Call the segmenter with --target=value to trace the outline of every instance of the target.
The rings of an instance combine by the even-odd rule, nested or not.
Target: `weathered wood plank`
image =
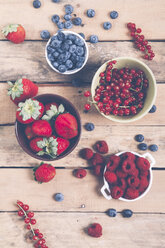
[[[120,247],[127,248],[140,248],[144,247],[159,248],[164,248],[165,238],[164,234],[165,230],[165,220],[164,215],[158,214],[153,214],[149,215],[143,214],[136,214],[130,219],[126,219],[119,216],[115,218],[110,218],[104,214],[94,213],[48,213],[36,213],[36,218],[38,222],[38,226],[46,238],[47,244],[50,247],[68,248],[87,247],[93,248],[98,247],[104,248],[109,246],[116,248]],[[33,246],[24,239],[27,232],[24,228],[24,222],[14,213],[0,213],[0,219],[1,243],[2,247],[9,248],[23,247],[28,248]],[[93,238],[87,235],[85,231],[90,224],[98,221],[103,226],[103,236],[98,239]]]
[[[165,74],[164,70],[165,64],[165,49],[164,42],[152,42],[152,47],[155,52],[156,56],[153,61],[147,61],[142,58],[143,54],[139,51],[135,49],[132,42],[104,42],[93,44],[88,43],[89,49],[89,59],[87,64],[81,71],[74,75],[62,75],[55,72],[50,68],[46,61],[44,52],[45,48],[46,42],[37,41],[35,42],[29,41],[22,44],[16,45],[8,42],[0,41],[0,70],[1,74],[0,77],[0,81],[15,80],[21,76],[25,76],[28,78],[37,82],[57,82],[55,81],[64,82],[70,82],[74,78],[80,77],[82,81],[91,82],[93,76],[98,68],[105,62],[110,59],[117,57],[125,56],[134,57],[139,59],[145,62],[151,69],[155,75],[157,81],[161,82],[165,81]]]
[[[24,202],[29,202],[29,205],[36,211],[79,211],[83,212],[90,211],[99,211],[103,212],[112,207],[120,211],[126,208],[130,208],[136,212],[153,212],[165,213],[165,199],[164,194],[165,180],[164,182],[165,171],[153,171],[153,184],[149,193],[143,198],[137,201],[129,203],[116,200],[107,201],[101,194],[100,190],[103,185],[102,178],[100,180],[89,172],[85,178],[81,180],[73,176],[72,170],[58,169],[56,176],[52,181],[48,183],[38,184],[33,178],[33,173],[32,169],[1,169],[0,174],[0,197],[1,201],[0,208],[1,211],[11,211],[16,210],[14,203],[17,199],[21,199]],[[53,199],[53,195],[59,192],[63,193],[65,198],[63,202],[59,203]],[[85,204],[85,208],[81,208],[81,204]]]
[[[32,5],[32,1],[20,0],[15,0],[11,2],[10,0],[1,0],[0,3],[1,14],[0,19],[1,27],[9,23],[21,23],[25,27],[27,34],[25,39],[40,39],[40,31],[47,28],[52,34],[57,31],[57,27],[52,23],[51,18],[52,14],[64,15],[64,5],[68,3],[72,4],[75,8],[74,13],[81,17],[83,20],[84,27],[75,27],[71,30],[78,32],[85,32],[87,40],[91,34],[97,34],[100,40],[126,40],[131,39],[127,32],[126,23],[129,22],[134,22],[143,29],[145,37],[149,39],[165,39],[164,32],[165,18],[164,14],[165,8],[165,2],[161,0],[140,1],[136,0],[133,5],[131,0],[117,0],[119,1],[112,0],[110,4],[108,0],[101,1],[97,0],[92,0],[88,3],[84,0],[63,1],[59,4],[55,4],[50,1],[42,1],[42,7],[39,9],[34,9]],[[94,8],[96,11],[96,16],[92,19],[87,17],[85,13],[88,8]],[[113,24],[111,30],[105,31],[102,26],[104,21],[109,21]],[[117,10],[119,14],[118,19],[112,20],[109,16],[110,11]],[[0,39],[5,38],[0,33]],[[157,16],[156,20],[152,17],[156,15]]]

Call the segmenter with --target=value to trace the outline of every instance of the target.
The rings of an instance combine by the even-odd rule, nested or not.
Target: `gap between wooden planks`
[[[137,201],[129,203],[117,200],[106,200],[101,194],[100,190],[103,185],[103,180],[98,178],[88,171],[87,176],[83,179],[79,179],[73,176],[73,170],[58,169],[55,178],[49,183],[38,184],[34,179],[32,169],[0,169],[0,189],[1,187],[0,196],[1,202],[0,207],[0,211],[11,211],[16,210],[15,201],[18,199],[30,205],[33,210],[38,211],[74,211],[87,212],[91,211],[95,212],[104,212],[110,208],[114,208],[120,211],[124,209],[131,208],[134,212],[151,213],[165,213],[165,201],[164,194],[165,180],[164,182],[165,171],[153,171],[153,183],[150,191],[145,197]],[[53,197],[53,195],[59,192],[63,193],[65,198],[63,202],[56,202]],[[81,208],[81,204],[85,204],[85,208]]]
[[[111,0],[110,4],[108,0],[89,0],[91,1],[83,0],[62,1],[58,4],[52,3],[53,1],[43,0],[41,8],[37,9],[33,8],[32,1],[22,0],[12,0],[12,4],[10,0],[0,0],[0,18],[1,28],[10,23],[20,23],[26,28],[26,39],[32,40],[41,39],[40,34],[40,30],[47,29],[53,34],[57,32],[57,28],[55,24],[52,23],[51,19],[52,15],[57,14],[63,17],[64,13],[64,5],[69,3],[74,6],[74,13],[81,17],[83,21],[84,27],[74,27],[71,31],[84,32],[87,40],[91,34],[95,34],[99,36],[99,40],[126,40],[130,39],[126,25],[127,22],[135,22],[137,26],[142,28],[144,34],[147,39],[165,39],[164,32],[163,33],[165,22],[165,4],[164,0],[158,0],[142,1],[134,0],[133,4],[131,0],[117,0],[119,1]],[[86,10],[90,8],[95,9],[96,13],[95,18],[88,18],[86,15]],[[118,19],[113,20],[110,18],[109,13],[113,10],[118,11],[119,15]],[[109,30],[104,30],[102,25],[106,21],[112,22],[112,28]],[[0,39],[4,39],[3,35],[0,33]],[[156,19],[152,18],[156,15]]]
[[[46,61],[45,54],[45,50],[46,42],[36,41],[27,41],[23,43],[17,45],[12,43],[8,41],[0,41],[0,64],[1,70],[0,81],[15,80],[20,77],[25,76],[28,78],[37,82],[71,82],[72,79],[79,78],[84,82],[91,82],[94,75],[97,69],[105,62],[111,59],[118,57],[133,57],[139,59],[145,63],[150,67],[154,74],[158,82],[165,82],[165,74],[164,70],[165,64],[165,47],[164,42],[152,42],[152,47],[156,55],[153,61],[148,61],[143,59],[143,53],[135,48],[132,42],[100,42],[96,44],[92,44],[88,43],[89,51],[89,58],[87,63],[85,67],[79,72],[73,75],[62,75],[55,72],[50,68]]]

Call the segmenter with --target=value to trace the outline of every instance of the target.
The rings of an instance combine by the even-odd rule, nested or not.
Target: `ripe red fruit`
[[[36,223],[36,220],[34,219],[30,219],[30,223],[33,225],[37,224]]]
[[[38,236],[39,239],[42,239],[43,238],[43,234],[41,233],[39,233]]]
[[[33,236],[33,240],[37,241],[36,240],[39,238],[37,236]]]
[[[95,166],[94,167],[94,173],[96,176],[100,176],[102,171],[102,165],[97,165]]]
[[[24,205],[21,207],[25,210],[23,211],[27,211],[29,208],[29,206],[28,205]]]
[[[34,171],[35,180],[41,183],[45,182],[49,182],[50,181],[54,178],[56,174],[56,170],[55,169],[52,165],[44,163],[41,163],[39,167],[33,169]]]
[[[25,133],[26,137],[30,140],[31,139],[34,137],[35,137],[35,135],[32,130],[32,125],[30,124],[28,125],[27,125],[25,129]]]
[[[81,179],[85,177],[87,173],[88,172],[84,169],[78,169],[74,171],[74,173],[76,177]]]
[[[84,107],[84,109],[88,111],[91,107],[91,105],[89,104],[85,104]]]
[[[127,199],[134,199],[138,197],[139,195],[139,191],[137,189],[129,187],[130,188],[127,188],[126,192],[124,197]]]
[[[134,161],[136,157],[135,156],[133,153],[129,152],[126,152],[121,155],[121,156],[123,160],[129,159],[133,161]]]
[[[117,177],[120,178],[126,178],[128,174],[124,172],[120,169],[119,168],[116,172]]]
[[[50,110],[51,106],[56,106],[58,109],[58,104],[55,102],[50,102],[52,103],[47,103],[45,106],[45,111],[46,111]]]
[[[24,222],[27,224],[31,221],[30,220],[29,218],[25,218]]]
[[[31,230],[31,227],[29,223],[26,227],[28,230]]]
[[[148,160],[142,157],[138,157],[137,161],[137,165],[139,169],[144,171],[149,170],[150,166],[150,164]]]
[[[83,158],[87,160],[91,159],[93,157],[93,153],[92,149],[88,148],[83,148],[85,149],[82,149],[80,153],[82,158]]]
[[[32,218],[34,215],[34,213],[32,212],[30,212],[26,215],[30,218]]]
[[[138,188],[137,187],[139,186],[140,182],[139,178],[137,177],[131,176],[129,177],[128,177],[127,181],[129,186],[132,187]]]
[[[42,148],[39,147],[37,143],[40,141],[43,141],[43,137],[35,137],[35,138],[31,140],[29,144],[31,149],[33,150],[31,151],[37,152],[42,151]]]
[[[17,201],[17,204],[22,207],[24,205],[21,201]]]
[[[146,176],[140,176],[140,183],[138,189],[141,194],[145,191],[149,184],[149,182]]]
[[[133,170],[134,172],[135,169],[135,164],[132,160],[128,159],[125,159],[122,164],[122,171],[126,173],[131,174]]]
[[[119,165],[120,161],[120,157],[115,155],[111,155],[108,160],[107,165],[107,170],[112,172],[116,170],[116,169]]]
[[[85,97],[89,97],[91,95],[90,91],[85,91],[84,94]]]
[[[88,229],[88,234],[93,237],[96,237],[97,238],[102,236],[102,226],[98,223],[95,223],[91,224],[91,225]]]
[[[108,151],[108,146],[106,142],[107,141],[102,140],[100,141],[98,141],[95,146],[96,146],[97,151],[102,154],[106,154]]]
[[[21,210],[18,211],[18,216],[22,217],[23,215],[24,217],[24,212]]]
[[[12,24],[5,26],[2,31],[2,32],[7,39],[16,44],[18,44],[24,41],[25,39],[25,30],[22,25],[18,24]]]
[[[32,132],[37,136],[39,136],[50,137],[52,133],[52,129],[51,126],[48,121],[44,120],[37,120],[33,122],[32,125]]]
[[[123,196],[123,191],[120,187],[116,186],[114,186],[113,188],[112,186],[111,193],[112,198],[117,199],[118,199]]]
[[[101,155],[97,153],[95,153],[92,158],[91,161],[92,165],[95,166],[99,164],[100,165],[104,164],[104,157]]]
[[[104,176],[107,182],[111,184],[115,184],[117,181],[117,177],[115,173],[114,172],[106,171],[104,174]]]

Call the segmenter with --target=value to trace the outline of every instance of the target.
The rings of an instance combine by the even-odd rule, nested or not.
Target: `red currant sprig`
[[[130,31],[131,38],[132,37],[133,37],[135,45],[136,45],[137,49],[138,49],[143,52],[145,53],[144,58],[144,59],[151,60],[155,57],[155,55],[152,49],[151,50],[151,45],[148,45],[148,41],[146,40],[145,39],[144,35],[141,34],[142,31],[141,28],[136,28],[136,27],[135,23],[128,22],[127,26]]]
[[[89,104],[85,104],[84,106],[84,110],[87,111],[91,108],[91,105]],[[88,98],[88,97],[92,96],[91,95],[90,91],[85,91],[84,94],[84,96]]]

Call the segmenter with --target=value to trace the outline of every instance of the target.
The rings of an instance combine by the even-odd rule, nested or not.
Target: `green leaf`
[[[64,112],[65,110],[64,106],[61,104],[60,104],[57,110],[57,107],[55,105],[51,105],[50,109],[46,111],[46,113],[42,118],[42,120],[46,120],[49,121],[50,120],[55,116],[59,115],[59,114]]]
[[[61,104],[60,104],[58,108],[58,112],[61,113],[63,113],[65,110],[64,106]]]
[[[11,25],[7,25],[2,29],[2,33],[6,36],[10,33],[13,32],[17,32],[17,28],[20,26],[17,24],[9,24]]]
[[[20,111],[20,115],[22,116],[23,121],[25,121],[31,118],[35,119],[35,120],[39,117],[40,113],[41,106],[39,105],[39,101],[30,99],[28,99],[24,102],[22,102],[18,104],[18,111]]]
[[[45,154],[45,152],[44,151],[40,151],[36,154],[40,156],[41,156]]]

